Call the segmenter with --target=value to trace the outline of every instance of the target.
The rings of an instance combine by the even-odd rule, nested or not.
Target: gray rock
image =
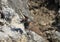
[[[6,33],[0,32],[0,40],[4,39],[8,39],[9,37]]]
[[[8,6],[12,8],[18,13],[21,18],[25,18],[24,15],[27,16],[31,21],[33,18],[30,13],[28,9],[28,0],[8,0]],[[16,3],[17,3],[17,4],[16,5]]]
[[[60,41],[60,32],[56,31],[55,34],[57,39]]]
[[[60,13],[60,8],[58,11],[59,15]]]
[[[11,28],[7,26],[3,26],[2,31],[4,31],[4,33],[8,35],[14,39],[16,39],[20,37],[20,34],[19,33],[12,30],[11,29]]]
[[[30,30],[27,31],[29,36],[28,35],[29,41],[30,42],[45,42],[45,39],[41,36],[32,31],[28,31]]]

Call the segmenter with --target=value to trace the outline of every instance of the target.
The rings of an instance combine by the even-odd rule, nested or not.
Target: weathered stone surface
[[[47,42],[44,38],[32,31],[27,30],[29,31],[27,31],[28,34],[29,42]]]
[[[28,2],[28,0],[0,0],[0,42],[60,42],[60,34],[59,30],[60,32],[59,26],[60,28],[60,17],[59,13],[60,15],[60,10],[58,10],[58,5],[60,7],[58,4],[60,4],[57,2],[60,2],[60,0],[30,0],[29,3]],[[32,22],[31,25],[29,29],[30,30],[25,29],[25,24],[23,24],[28,22],[26,21],[30,21],[33,20],[33,24]],[[52,23],[53,23],[56,22],[56,25],[52,25]],[[27,5],[27,4],[29,4],[29,9]],[[29,25],[29,23],[27,26],[28,29]],[[57,19],[55,19],[56,17],[57,15]],[[30,11],[29,13],[29,10],[30,7]],[[24,19],[28,18],[27,19],[27,20]],[[31,13],[30,15],[30,12],[32,12]],[[33,18],[34,16],[34,20]],[[32,17],[31,15],[32,14]]]
[[[26,6],[27,2],[26,0],[21,1],[23,0],[1,0],[1,3],[0,3],[2,7],[1,8],[3,9],[0,9],[1,10],[0,13],[0,42],[45,42],[45,39],[37,34],[35,32],[31,31],[28,30],[28,32],[26,31],[24,26],[24,22],[20,22],[22,21],[22,18],[20,17],[24,17],[25,14],[29,19],[30,17],[31,16],[27,14],[29,14],[29,10],[27,8],[27,4]],[[21,15],[19,17],[19,14],[23,14]],[[26,33],[31,33],[29,35]],[[26,3],[25,4],[25,2],[26,2]],[[21,5],[20,6],[20,4],[21,4]],[[20,11],[19,12],[19,10],[20,10]],[[21,12],[21,10],[22,10],[22,11]],[[17,13],[17,11],[18,11],[18,12]],[[20,12],[22,13],[19,13]],[[22,16],[22,15],[23,15],[24,16]],[[2,17],[4,18],[1,18]],[[38,38],[38,39],[37,40],[37,38]]]

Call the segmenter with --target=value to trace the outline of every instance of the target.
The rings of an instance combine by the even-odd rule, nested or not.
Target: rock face
[[[34,18],[34,22],[30,24],[30,26],[29,30],[35,31],[36,33],[43,36],[44,38],[45,36],[45,40],[46,39],[50,42],[60,42],[58,39],[59,39],[58,36],[55,35],[57,35],[56,32],[59,32],[58,35],[60,32],[60,12],[59,14],[60,9],[59,11],[60,4],[59,6],[60,3],[59,2],[60,0],[29,0],[29,9],[31,13]]]
[[[30,31],[25,29],[24,24],[25,22],[21,22],[23,19],[25,19],[24,15],[26,15],[26,17],[28,17],[29,19],[32,19],[30,18],[30,15],[28,15],[29,14],[29,10],[25,8],[28,6],[26,4],[27,4],[26,0],[23,0],[23,1],[22,0],[0,0],[0,3],[1,4],[0,7],[1,9],[0,9],[0,42],[45,42],[45,39],[44,38],[35,33],[36,32]],[[25,1],[26,3],[24,3]],[[19,4],[21,4],[21,6]],[[21,13],[19,13],[20,11]],[[19,10],[21,10],[19,11]],[[37,38],[39,38],[37,39]],[[26,6],[25,6],[26,5]]]
[[[59,10],[60,5],[59,4],[60,0],[0,0],[0,42],[60,42],[60,8]],[[31,23],[29,22],[34,21]],[[27,30],[26,28],[27,26]]]

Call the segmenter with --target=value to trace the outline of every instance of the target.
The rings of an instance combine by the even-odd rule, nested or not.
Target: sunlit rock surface
[[[25,30],[25,27],[24,27],[24,22],[21,22],[23,18],[25,18],[24,15],[26,15],[29,19],[32,19],[30,18],[30,15],[28,15],[29,14],[29,10],[28,9],[26,9],[27,6],[26,4],[27,4],[27,2],[26,3],[24,3],[26,0],[24,0],[22,1],[22,0],[0,0],[0,4],[2,5],[0,7],[1,9],[0,9],[0,42],[45,42],[45,39],[34,32],[33,31]],[[20,14],[19,12],[21,12]],[[25,6],[25,9],[24,6]],[[20,11],[17,10],[20,10]],[[21,6],[20,5],[21,4]],[[23,10],[21,11],[21,10]],[[23,2],[23,3],[22,2]],[[26,6],[25,6],[26,5]],[[18,11],[18,12],[17,11]],[[37,39],[38,38],[38,39]]]
[[[60,0],[30,0],[30,3],[27,2],[29,1],[27,0],[0,0],[0,42],[60,42],[60,9],[58,11],[58,6],[57,8],[58,4],[59,1],[60,3]],[[33,23],[32,24],[31,28],[33,29],[27,30],[29,29],[25,29],[25,24],[24,23],[28,22],[26,21],[20,22],[26,18],[27,16],[29,21],[33,20],[35,22]],[[57,23],[52,25],[52,23],[53,23],[55,22]],[[27,3],[28,5],[29,4],[30,10],[28,7]],[[30,15],[29,9],[31,12],[31,13]],[[33,17],[31,16],[32,13]],[[33,18],[34,16],[34,20]],[[59,6],[60,7],[60,4]]]

